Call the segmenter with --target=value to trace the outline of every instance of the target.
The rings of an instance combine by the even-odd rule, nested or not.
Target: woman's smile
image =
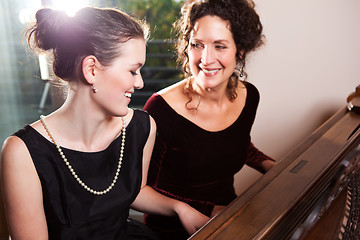
[[[212,69],[200,68],[204,73],[206,76],[213,76],[217,74],[217,72],[221,70],[220,68]]]

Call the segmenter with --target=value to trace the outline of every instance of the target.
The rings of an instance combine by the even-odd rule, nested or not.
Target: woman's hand
[[[189,205],[183,202],[178,202],[177,207],[176,205],[175,211],[177,214],[182,224],[186,230],[190,235],[194,234],[197,230],[201,228],[204,224],[210,220],[210,218],[193,208]]]
[[[275,162],[271,160],[266,160],[261,163],[262,168],[266,171],[265,172],[269,171],[272,167],[276,165],[276,162]]]

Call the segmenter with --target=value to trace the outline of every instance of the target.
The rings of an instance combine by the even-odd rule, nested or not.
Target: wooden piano
[[[197,232],[189,239],[194,240],[214,239],[219,240],[241,240],[260,239],[273,240],[294,239],[318,240],[345,239],[349,240],[360,239],[360,193],[360,129],[360,84],[348,98],[348,106],[341,109],[285,157],[272,169]]]

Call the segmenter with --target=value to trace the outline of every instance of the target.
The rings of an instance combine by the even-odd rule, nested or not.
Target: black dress
[[[148,185],[165,195],[185,202],[209,217],[215,205],[229,205],[236,197],[235,190],[233,186],[234,175],[246,164],[263,173],[261,162],[271,158],[260,151],[251,143],[250,133],[256,113],[259,100],[259,93],[255,86],[247,82],[243,82],[247,91],[246,103],[236,121],[224,130],[212,132],[205,130],[177,113],[160,95],[154,94],[147,102],[144,108],[156,120],[158,133],[155,144],[148,175]],[[163,239],[173,240],[178,239],[186,239],[188,235],[177,217],[168,217],[153,214],[145,216],[145,222],[151,228]]]
[[[14,134],[24,141],[31,155],[42,186],[43,200],[49,235],[49,239],[73,240],[104,240],[127,239],[129,207],[136,197],[140,189],[142,176],[142,161],[143,149],[149,135],[150,123],[148,113],[135,109],[133,117],[126,130],[126,137],[123,161],[118,179],[111,191],[103,195],[98,196],[88,192],[78,183],[67,168],[55,146],[30,126],[26,125],[23,129]],[[122,135],[112,142],[105,150],[98,152],[83,152],[62,148],[65,155],[77,174],[90,188],[100,191],[106,189],[112,182],[118,164]]]

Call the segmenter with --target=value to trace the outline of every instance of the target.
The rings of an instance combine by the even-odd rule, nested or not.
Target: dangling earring
[[[243,66],[241,66],[240,69],[240,75],[239,73],[240,78],[243,78],[244,77]]]
[[[244,64],[239,60],[236,65],[234,72],[235,76],[236,74],[240,80],[244,80],[243,79],[245,75],[244,70]]]
[[[96,93],[97,93],[98,90],[97,90],[93,84],[91,84],[91,88],[95,94]]]

